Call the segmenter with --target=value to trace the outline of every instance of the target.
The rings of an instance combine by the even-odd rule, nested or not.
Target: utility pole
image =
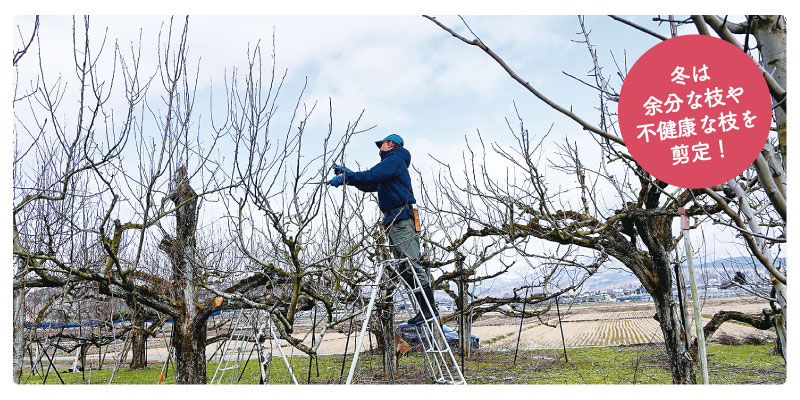
[[[693,305],[694,317],[696,328],[696,335],[698,346],[698,353],[701,365],[703,380],[703,384],[708,384],[708,373],[707,360],[704,335],[699,307],[698,298],[694,273],[693,260],[689,235],[689,222],[688,217],[684,208],[680,207],[678,210],[681,218],[681,226],[684,236],[684,241],[688,265],[691,292]]]

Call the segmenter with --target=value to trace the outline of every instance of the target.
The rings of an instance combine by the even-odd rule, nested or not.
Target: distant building
[[[617,297],[616,300],[618,302],[652,302],[652,297],[648,294],[631,294]]]

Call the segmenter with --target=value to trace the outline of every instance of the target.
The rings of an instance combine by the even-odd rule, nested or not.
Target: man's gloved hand
[[[343,166],[338,165],[334,165],[333,164],[332,169],[334,171],[335,175],[348,174],[352,174],[353,172],[347,168]]]
[[[332,186],[337,187],[343,184],[344,182],[344,176],[342,175],[338,175],[327,181],[327,184]]]

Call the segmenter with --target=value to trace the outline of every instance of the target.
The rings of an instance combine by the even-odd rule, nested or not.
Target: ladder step
[[[445,352],[449,350],[449,346],[443,348],[437,344],[435,343],[430,343],[431,347],[422,346],[424,351],[433,353],[436,352]]]
[[[418,287],[417,288],[403,287],[399,287],[396,284],[395,287],[397,288],[397,292],[402,293],[421,293],[422,289]]]
[[[226,371],[236,369],[238,369],[238,364],[230,367],[220,368],[219,371]]]

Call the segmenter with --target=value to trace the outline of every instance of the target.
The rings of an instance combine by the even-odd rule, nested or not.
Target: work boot
[[[438,318],[439,314],[435,302],[432,288],[428,285],[422,288],[422,292],[414,293],[415,297],[423,312],[421,313],[417,313],[414,317],[407,321],[408,325],[417,325],[421,323],[425,320],[429,320],[434,316]],[[433,315],[428,308],[425,298],[426,297],[433,310]]]

